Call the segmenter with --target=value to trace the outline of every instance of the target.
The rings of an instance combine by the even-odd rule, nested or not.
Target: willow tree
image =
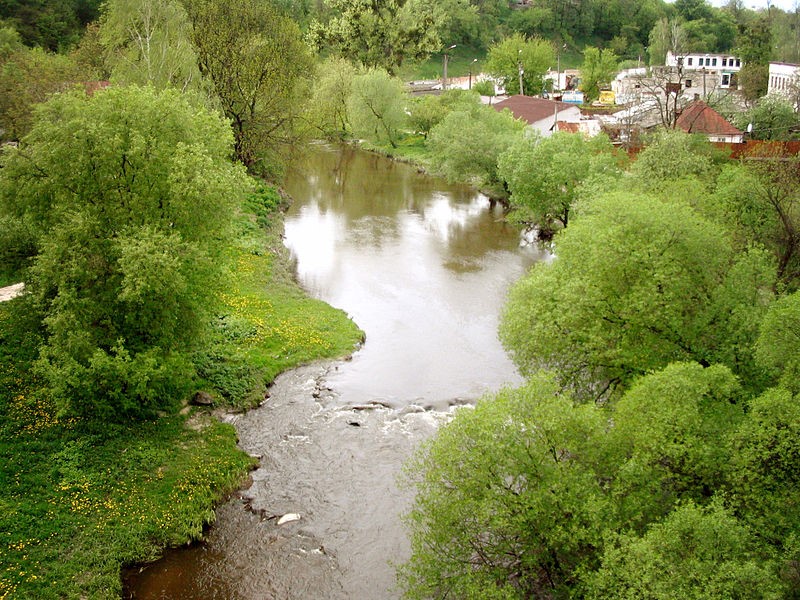
[[[693,360],[705,365],[719,363],[729,366],[749,386],[756,389],[764,383],[764,374],[755,364],[753,344],[771,296],[775,275],[774,264],[766,251],[755,249],[740,254],[733,246],[725,229],[707,220],[684,203],[664,201],[636,193],[617,193],[594,201],[556,237],[557,256],[551,263],[539,264],[511,290],[501,325],[501,338],[524,374],[547,367],[556,371],[562,384],[586,399],[604,398],[613,390],[627,386],[636,377],[676,361]]]
[[[117,81],[142,85],[150,84],[159,89],[169,86],[175,87],[183,91],[199,84],[200,78],[195,54],[190,39],[190,28],[185,9],[177,0],[111,0],[106,3],[99,31],[100,40],[106,50],[106,61],[111,68],[113,78]]]
[[[378,143],[389,143],[392,147],[396,146],[402,128],[408,120],[405,111],[406,94],[402,82],[381,69],[370,69],[352,79],[348,108],[353,132],[362,137]]]
[[[89,97],[84,92],[57,95],[39,109],[37,122],[18,148],[4,152],[0,170],[0,213],[25,221],[33,233],[36,254],[26,284],[44,317],[46,339],[38,366],[64,413],[103,420],[148,416],[178,400],[193,370],[186,353],[201,341],[217,297],[234,207],[248,184],[242,168],[230,163],[232,136],[227,123],[218,115],[193,105],[177,92],[131,87],[110,88]]]
[[[451,0],[447,3],[416,0],[325,0],[331,16],[326,22],[316,21],[311,26],[310,37],[318,48],[333,48],[343,57],[363,64],[368,67],[385,69],[393,74],[405,61],[423,59],[432,53],[441,50],[443,42],[440,34],[450,21],[453,14],[463,12],[468,2],[461,0]]]
[[[615,153],[607,136],[600,135],[589,138],[565,132],[557,132],[548,138],[530,137],[521,137],[499,157],[498,166],[501,178],[506,182],[511,194],[510,203],[515,210],[513,218],[519,222],[538,226],[540,233],[552,234],[557,223],[559,227],[567,227],[582,186],[592,179],[617,178],[621,172],[618,166],[620,159]]]
[[[205,0],[184,0],[191,23],[191,36],[201,73],[210,83],[214,95],[218,100],[226,117],[230,120],[234,131],[236,155],[251,172],[263,175],[274,175],[280,168],[282,161],[297,139],[296,125],[303,112],[302,102],[313,74],[313,64],[309,49],[304,43],[297,24],[281,14],[268,2]]]

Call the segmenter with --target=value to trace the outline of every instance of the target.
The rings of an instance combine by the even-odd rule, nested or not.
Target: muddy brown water
[[[413,496],[397,482],[403,461],[460,405],[474,403],[482,394],[522,381],[497,339],[498,318],[508,286],[537,261],[546,258],[536,246],[522,243],[517,232],[502,222],[502,210],[474,191],[420,173],[413,167],[349,148],[316,146],[291,170],[284,185],[295,201],[286,218],[286,245],[291,251],[299,281],[310,294],[346,311],[366,333],[366,342],[350,361],[308,365],[279,376],[265,405],[246,414],[225,416],[237,429],[242,449],[262,457],[251,486],[218,508],[216,521],[201,544],[168,552],[162,560],[125,574],[125,597],[139,599],[223,600],[398,599],[393,566],[408,557],[409,546],[400,518]],[[284,514],[300,518],[278,525]]]

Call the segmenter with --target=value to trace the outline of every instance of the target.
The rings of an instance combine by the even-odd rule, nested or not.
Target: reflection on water
[[[399,517],[411,501],[411,491],[396,484],[401,465],[422,440],[430,436],[448,415],[420,407],[442,408],[467,401],[520,378],[497,342],[497,319],[508,285],[540,256],[535,248],[520,246],[518,234],[501,223],[501,213],[476,192],[418,174],[413,168],[365,153],[319,147],[293,170],[285,185],[296,200],[286,220],[286,242],[295,258],[298,277],[311,293],[347,311],[367,334],[367,342],[351,362],[306,366],[281,375],[272,387],[268,403],[243,415],[229,415],[245,451],[262,456],[260,467],[252,473],[253,485],[222,506],[204,544],[169,553],[165,559],[130,574],[125,597],[140,600],[390,600],[398,597],[393,566],[409,557],[409,544]],[[301,519],[278,526],[276,516],[296,512]]]
[[[284,185],[295,201],[286,218],[286,243],[295,259],[298,279],[310,293],[348,312],[366,333],[368,342],[352,361],[330,378],[344,402],[356,404],[376,400],[398,407],[413,402],[435,407],[457,398],[475,399],[483,393],[521,380],[497,340],[498,315],[508,287],[540,256],[537,246],[521,246],[518,232],[504,224],[500,207],[491,207],[487,198],[464,186],[449,185],[438,179],[421,174],[413,167],[349,148],[337,149],[318,147],[293,169]]]

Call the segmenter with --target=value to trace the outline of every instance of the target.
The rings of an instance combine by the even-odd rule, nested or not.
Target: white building
[[[689,53],[676,55],[669,51],[666,57],[665,66],[673,68],[682,67],[683,73],[688,76],[690,72],[700,72],[714,82],[719,88],[726,89],[735,84],[735,74],[741,70],[742,64],[741,59],[730,54]],[[692,84],[686,84],[685,87],[690,88]]]
[[[791,98],[795,96],[800,83],[800,65],[787,63],[769,62],[768,94],[779,94]]]

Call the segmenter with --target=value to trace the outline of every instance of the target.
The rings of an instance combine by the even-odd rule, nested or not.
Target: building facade
[[[788,63],[769,62],[768,94],[778,94],[793,99],[798,96],[798,88],[800,88],[800,65]]]
[[[741,69],[743,63],[740,58],[729,54],[693,53],[679,54],[673,54],[670,50],[666,57],[665,66],[675,69],[681,67],[688,81],[683,87],[690,88],[695,87],[699,78],[697,72],[701,73],[703,78],[709,78],[715,86],[724,89],[736,87],[736,75]],[[694,74],[694,78],[689,76]]]

